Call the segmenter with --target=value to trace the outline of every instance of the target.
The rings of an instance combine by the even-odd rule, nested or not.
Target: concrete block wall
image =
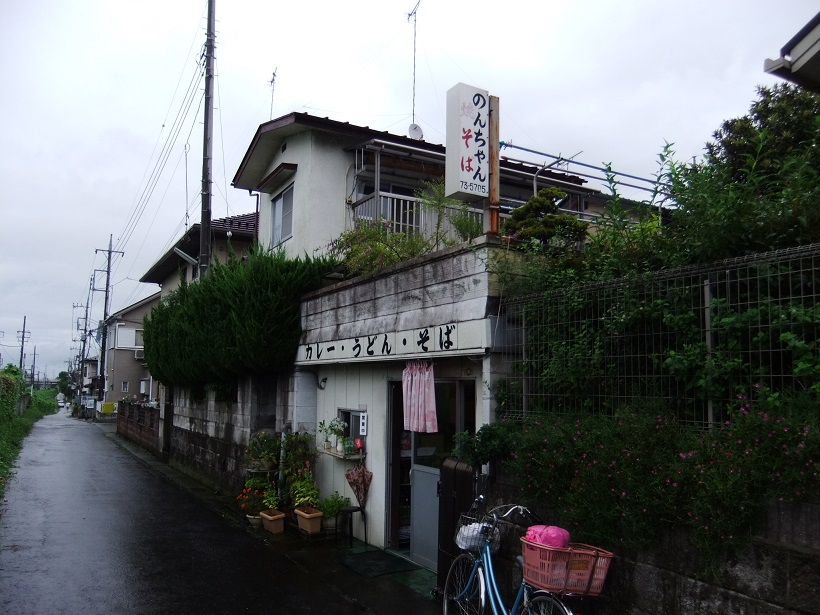
[[[411,330],[449,322],[461,322],[486,318],[490,298],[496,290],[486,266],[488,248],[492,242],[484,242],[470,246],[460,245],[390,267],[381,272],[378,278],[356,278],[307,295],[302,303],[303,344],[371,335],[381,332]]]
[[[216,401],[214,393],[209,391],[204,401],[192,401],[188,388],[177,388],[175,395],[170,464],[215,487],[223,487],[238,491],[243,484],[242,469],[242,457],[250,435],[253,422],[251,403],[252,382],[249,377],[241,380],[236,402]]]

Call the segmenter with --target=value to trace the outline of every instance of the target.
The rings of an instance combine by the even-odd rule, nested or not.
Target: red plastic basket
[[[523,577],[528,583],[535,587],[557,593],[569,593],[581,595],[596,596],[601,593],[613,554],[603,549],[579,543],[571,543],[568,548],[555,548],[528,541],[522,537]]]

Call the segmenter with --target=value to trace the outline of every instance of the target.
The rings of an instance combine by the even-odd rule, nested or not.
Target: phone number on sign
[[[487,186],[482,184],[460,181],[461,189],[467,191],[475,193],[475,192],[479,192],[485,194],[488,192]]]

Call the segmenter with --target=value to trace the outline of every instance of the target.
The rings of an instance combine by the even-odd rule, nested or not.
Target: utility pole
[[[33,390],[35,377],[36,358],[37,354],[36,350],[36,346],[35,344],[34,348],[32,364],[31,373],[31,387]]]
[[[109,304],[111,264],[112,254],[116,253],[124,256],[124,252],[112,250],[113,238],[110,234],[109,241],[109,245],[108,250],[96,249],[94,253],[101,252],[107,252],[106,280],[104,298],[104,311],[102,323],[102,340],[100,357],[100,361],[103,390],[103,396],[107,390],[107,375],[105,371],[105,361],[107,342],[107,324]]]
[[[83,329],[81,348],[79,358],[75,367],[78,373],[78,379],[76,391],[77,397],[81,397],[83,385],[83,364],[86,357],[86,348],[88,333],[88,314],[91,295],[93,291],[93,275],[91,276],[89,288],[89,295],[85,307],[85,311]]]
[[[26,330],[26,316],[24,316],[23,327],[22,331],[18,331],[18,338],[21,343],[21,347],[19,364],[19,368],[23,377],[25,376],[24,371],[24,348],[26,340],[30,337],[31,332]]]
[[[208,0],[208,11],[205,53],[205,93],[202,176],[201,203],[200,251],[199,264],[200,277],[204,277],[207,273],[211,257],[211,186],[212,152],[213,102],[213,67],[215,52],[215,0]]]

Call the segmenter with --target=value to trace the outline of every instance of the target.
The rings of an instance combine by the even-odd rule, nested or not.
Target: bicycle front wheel
[[[535,595],[528,604],[524,605],[521,611],[521,615],[573,615],[572,611],[558,598],[554,595],[546,592]]]
[[[443,596],[443,615],[479,615],[483,614],[485,588],[483,572],[481,568],[476,569],[475,574],[471,577],[472,572],[475,566],[476,558],[468,553],[462,553],[453,560],[447,575]]]

